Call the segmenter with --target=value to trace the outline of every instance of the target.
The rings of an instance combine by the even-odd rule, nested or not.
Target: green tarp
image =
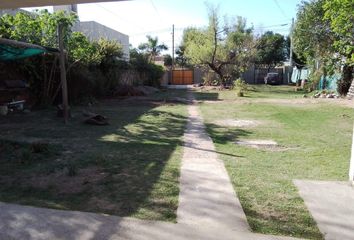
[[[48,51],[44,48],[40,46],[12,40],[0,38],[0,61],[6,61],[20,59],[29,57],[47,52]]]

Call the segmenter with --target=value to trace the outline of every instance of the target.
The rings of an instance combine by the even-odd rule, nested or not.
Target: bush
[[[237,96],[239,97],[243,97],[245,93],[248,89],[248,86],[246,82],[240,78],[239,78],[233,82],[233,87],[236,91]]]

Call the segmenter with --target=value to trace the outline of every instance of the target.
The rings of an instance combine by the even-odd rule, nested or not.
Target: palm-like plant
[[[149,35],[146,36],[148,41],[145,43],[140,44],[138,48],[146,53],[149,57],[149,61],[151,62],[155,57],[160,55],[161,51],[166,50],[168,50],[168,47],[164,44],[159,44],[158,39],[158,37],[154,37],[154,38]]]

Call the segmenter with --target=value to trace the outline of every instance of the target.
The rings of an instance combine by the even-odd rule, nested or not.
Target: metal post
[[[175,51],[174,48],[174,34],[175,36],[174,29],[174,23],[172,26],[172,69],[174,69],[174,61],[175,63],[174,56]]]
[[[59,24],[58,29],[59,47],[60,55],[59,53],[60,73],[62,89],[62,103],[64,120],[65,124],[67,124],[69,115],[68,108],[69,108],[68,103],[68,98],[67,81],[66,76],[65,61],[64,42],[64,26],[61,24]]]
[[[294,22],[294,18],[292,18],[292,22],[290,32],[290,50],[289,61],[291,68],[293,65],[293,36]]]
[[[354,123],[353,125],[353,136],[352,140],[351,157],[350,161],[349,176],[349,180],[353,185],[354,183]]]
[[[174,42],[175,33],[174,24],[172,26],[172,61],[171,76],[171,81],[173,84],[173,74],[175,62],[174,55],[175,51],[174,46],[175,43]]]

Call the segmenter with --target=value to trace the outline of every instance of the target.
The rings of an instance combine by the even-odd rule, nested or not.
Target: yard
[[[55,108],[23,114],[13,114],[0,118],[0,201],[50,208],[94,212],[145,219],[175,222],[178,204],[180,165],[182,154],[182,137],[187,119],[187,109],[183,101],[188,91],[178,90],[169,90],[147,97],[105,100],[91,107],[73,107],[70,123],[66,126],[55,115]],[[235,92],[200,89],[193,92],[204,119],[207,130],[215,144],[219,157],[223,160],[251,227],[255,232],[315,239],[323,238],[292,181],[296,179],[334,180],[346,181],[347,177],[354,113],[350,107],[351,101],[327,99],[304,99],[301,92],[294,92],[293,88],[285,86],[256,86],[243,98],[237,98]],[[108,116],[110,125],[106,126],[83,125],[82,110],[88,110]],[[275,141],[278,145],[245,145],[249,140],[258,141],[262,140]]]
[[[84,211],[104,213],[122,216],[132,216],[137,218],[170,221],[176,221],[176,211],[178,203],[179,187],[178,183],[181,154],[181,137],[183,133],[186,120],[186,105],[161,101],[169,97],[166,93],[159,93],[154,96],[156,100],[107,100],[89,108],[90,111],[102,114],[109,118],[110,126],[95,126],[82,124],[83,117],[81,111],[89,107],[75,107],[71,110],[73,116],[68,125],[64,125],[61,119],[56,117],[55,109],[36,111],[25,114],[12,114],[0,118],[0,201],[59,209]],[[172,91],[171,96],[177,95]]]
[[[205,99],[210,100],[201,102],[200,107],[208,132],[213,140],[220,157],[224,161],[229,174],[251,227],[255,232],[293,236],[312,239],[322,239],[322,236],[293,183],[293,179],[337,180],[346,181],[349,167],[352,127],[354,116],[353,110],[346,106],[350,100],[306,99],[301,98],[303,93],[295,92],[292,88],[284,86],[257,86],[254,92],[249,92],[245,98],[236,98],[235,91],[199,91],[195,93],[197,100]],[[278,145],[244,145],[250,140],[274,140]]]

